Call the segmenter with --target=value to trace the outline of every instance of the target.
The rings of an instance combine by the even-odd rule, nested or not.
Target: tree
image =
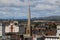
[[[54,23],[51,22],[47,25],[49,25],[49,29],[57,29],[57,25]]]

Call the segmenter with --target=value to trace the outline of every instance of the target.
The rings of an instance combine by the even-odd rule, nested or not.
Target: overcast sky
[[[27,18],[28,8],[28,0],[0,0],[0,18],[4,18],[2,19],[9,18],[7,19],[12,18],[17,18],[22,19],[23,18]],[[31,12],[31,18],[36,17],[41,17],[52,16],[56,15],[54,16],[60,16],[60,0],[30,0],[30,4]]]

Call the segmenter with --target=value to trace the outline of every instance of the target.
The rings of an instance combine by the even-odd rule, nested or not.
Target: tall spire
[[[30,28],[31,27],[30,24],[30,17],[31,19],[30,10],[30,3],[28,1],[28,23],[26,31],[26,34],[30,36],[31,31]]]
[[[30,3],[29,1],[28,8],[29,6],[28,11],[28,27],[30,27],[30,17],[31,19],[30,10]]]

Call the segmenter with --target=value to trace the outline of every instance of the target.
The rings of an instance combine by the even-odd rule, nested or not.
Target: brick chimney
[[[13,32],[13,25],[11,25],[11,32]]]

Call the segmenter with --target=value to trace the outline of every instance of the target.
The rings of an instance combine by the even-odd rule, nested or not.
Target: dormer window
[[[17,23],[14,23],[14,25],[17,25]]]
[[[60,28],[57,29],[60,30]]]
[[[59,35],[60,37],[60,34]]]

